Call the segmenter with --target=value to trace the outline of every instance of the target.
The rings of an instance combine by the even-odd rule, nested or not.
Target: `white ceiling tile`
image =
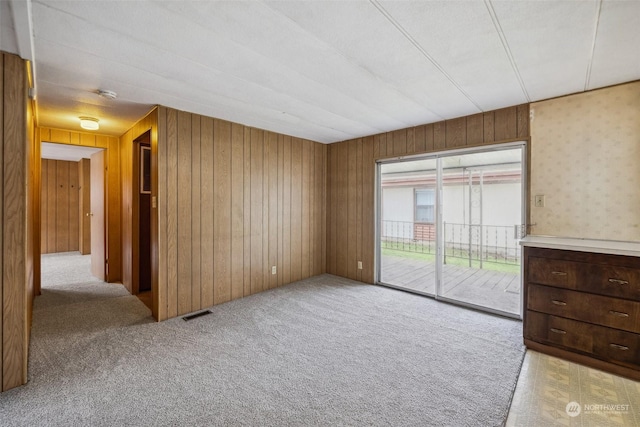
[[[527,99],[518,81],[486,6],[483,2],[419,1],[404,2],[390,1],[381,1],[381,5],[410,35],[450,77],[482,110],[486,111],[527,102]],[[408,82],[410,87],[414,82]]]
[[[555,1],[491,1],[523,80],[532,101],[540,100],[565,94],[583,91],[589,62],[597,9],[597,1],[591,0],[574,1],[559,0]]]
[[[18,49],[15,31],[10,3],[7,1],[0,1],[0,50],[10,53],[17,54]]]
[[[331,142],[456,117],[525,102],[523,90],[500,37],[500,28],[530,98],[537,100],[584,90],[597,14],[597,1],[471,1],[455,2],[433,1],[265,2],[250,1],[212,2],[190,1],[83,1],[34,0],[32,5],[37,74],[39,124],[57,127],[77,127],[77,115],[88,112],[99,117],[106,133],[120,135],[156,103],[180,109],[321,142]],[[590,88],[638,78],[637,2],[604,1],[593,58]],[[5,12],[9,4],[0,1],[0,48],[7,50],[14,32]],[[119,99],[107,102],[94,94],[98,88],[116,90]]]
[[[590,78],[587,89],[593,89],[640,79],[640,1],[603,1],[601,10],[597,36],[594,47],[593,61]]]
[[[430,62],[418,52],[414,46],[371,4],[366,2],[267,2],[270,6],[284,14],[318,38],[322,39],[352,62],[368,72],[383,84],[414,101],[417,108],[424,109],[442,118],[453,114],[462,115],[471,111],[478,112],[477,108]]]

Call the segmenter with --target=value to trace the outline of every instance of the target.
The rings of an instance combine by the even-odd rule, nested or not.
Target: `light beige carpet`
[[[36,301],[30,359],[29,384],[0,395],[0,419],[3,426],[57,425],[61,426],[170,425],[326,426],[330,425],[457,426],[496,426],[504,423],[523,357],[520,322],[471,311],[402,292],[366,285],[329,275],[323,275],[211,308],[214,313],[185,323],[181,318],[152,324],[148,309],[120,286],[88,281],[47,287]]]

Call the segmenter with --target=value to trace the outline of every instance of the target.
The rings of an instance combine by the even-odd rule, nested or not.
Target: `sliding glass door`
[[[378,231],[378,281],[382,284],[462,304],[519,317],[521,309],[520,251],[518,241],[522,233],[523,215],[523,164],[524,144],[507,146],[473,151],[444,152],[418,159],[392,161],[379,164]]]
[[[436,197],[437,159],[425,159],[416,161],[392,163],[381,165],[380,211],[381,215],[380,228],[381,270],[380,281],[390,285],[409,289],[416,292],[435,296],[436,272]]]

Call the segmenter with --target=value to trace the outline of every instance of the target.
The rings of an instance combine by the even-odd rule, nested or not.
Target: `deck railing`
[[[521,226],[479,225],[462,224],[443,222],[444,262],[452,258],[468,261],[469,266],[477,266],[481,268],[484,262],[515,265],[520,265],[520,252],[518,241],[521,234]],[[436,249],[436,240],[435,225],[410,222],[383,220],[381,230],[381,245],[383,249],[387,249],[413,253],[431,254],[435,255]]]

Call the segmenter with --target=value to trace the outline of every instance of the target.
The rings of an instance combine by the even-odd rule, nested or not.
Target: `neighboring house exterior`
[[[481,180],[477,173],[469,183],[469,176],[467,172],[448,173],[443,180],[442,202],[444,230],[444,240],[447,247],[461,249],[468,248],[471,241],[474,252],[480,244],[487,250],[502,255],[513,255],[522,224],[521,206],[522,188],[520,171],[485,172]],[[381,237],[383,241],[408,242],[425,242],[435,241],[436,185],[434,175],[427,175],[419,177],[414,175],[410,179],[382,177],[381,205]]]

